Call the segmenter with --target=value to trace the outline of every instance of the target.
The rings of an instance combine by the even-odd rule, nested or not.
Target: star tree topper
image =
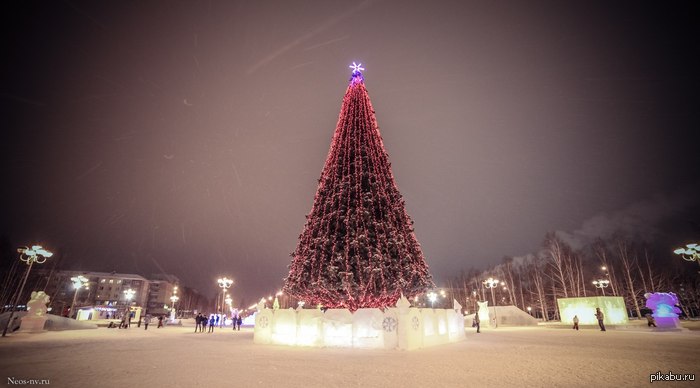
[[[361,71],[366,70],[362,67],[362,63],[356,64],[358,63],[354,62],[348,67],[352,69],[353,69],[351,79],[352,83],[359,82],[363,81],[363,77]]]

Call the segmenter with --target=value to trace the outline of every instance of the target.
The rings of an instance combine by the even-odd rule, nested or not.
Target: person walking
[[[647,320],[648,326],[649,327],[657,327],[655,320],[652,314],[651,313],[647,313],[645,316]]]
[[[201,331],[201,327],[202,323],[201,320],[202,316],[201,313],[200,313],[195,316],[196,327],[195,325],[195,333],[198,333],[196,332]]]
[[[204,332],[207,328],[208,318],[205,316],[207,315],[202,315],[201,320],[201,331],[199,332]]]
[[[480,333],[480,320],[478,312],[476,312],[473,322],[473,323],[476,327],[477,330],[476,333]]]
[[[595,315],[599,325],[601,331],[606,331],[606,329],[604,325],[604,313],[600,310],[599,306],[598,308],[597,306]]]
[[[209,333],[213,332],[215,321],[213,314],[209,320],[209,329],[208,331]]]
[[[147,330],[149,324],[151,320],[151,319],[150,315],[146,315],[143,321],[145,330]]]
[[[574,323],[573,329],[578,331],[579,329],[579,319],[577,315],[576,314],[573,318],[573,325]]]
[[[163,317],[161,314],[158,318],[158,323],[157,328],[159,328],[163,327]]]
[[[239,315],[238,315],[236,320],[237,328],[238,326],[238,330],[239,332],[242,324],[242,317]]]

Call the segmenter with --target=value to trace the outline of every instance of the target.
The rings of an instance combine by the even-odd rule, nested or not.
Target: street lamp
[[[136,292],[132,289],[130,288],[124,291],[126,301],[125,305],[126,304],[128,311],[130,310],[131,302],[131,301],[134,296]]]
[[[532,307],[528,306],[527,309],[529,314],[532,315],[531,310],[532,312]]]
[[[218,284],[221,289],[222,287],[222,304],[224,301],[227,289],[231,287],[234,282],[233,280],[226,277],[225,277],[218,279]],[[220,322],[220,328],[221,326],[222,328],[224,319],[223,318],[223,304],[222,306],[222,314]]]
[[[700,266],[700,248],[697,243],[686,244],[686,248],[679,248],[673,251],[674,253],[681,256],[684,260],[689,261],[696,261]]]
[[[42,264],[54,254],[38,245],[33,245],[31,249],[25,246],[17,249],[17,252],[20,254],[19,259],[23,262],[28,265],[28,267],[17,294],[13,301],[10,315],[3,330],[2,337],[5,337],[9,326],[12,320],[17,303],[22,296],[23,289],[25,285],[32,267],[33,263]]]
[[[496,302],[494,292],[494,288],[498,286],[500,283],[500,281],[491,277],[490,277],[482,282],[483,285],[491,290],[492,301],[494,302],[494,319],[495,325],[496,329],[498,325],[497,321]]]
[[[171,303],[171,320],[174,320],[175,318],[175,313],[174,315],[175,310],[174,307],[175,303],[179,300],[179,297],[176,295],[174,295],[170,297]]]
[[[74,297],[69,311],[69,315],[67,316],[71,317],[74,311],[75,303],[76,305],[78,291],[83,287],[83,284],[87,289],[88,278],[85,277],[81,275],[80,275],[76,277],[71,277],[71,280],[75,289]],[[77,320],[77,315],[76,318]]]
[[[602,292],[602,295],[605,296],[605,292],[604,289],[608,287],[610,282],[609,280],[603,279],[597,279],[599,280],[595,280],[591,283],[597,288],[600,288]]]
[[[436,293],[431,291],[426,294],[426,298],[431,302],[431,308],[434,308],[434,303],[437,299],[437,295]]]

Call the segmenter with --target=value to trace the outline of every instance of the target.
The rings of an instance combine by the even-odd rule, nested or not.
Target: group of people
[[[209,333],[213,332],[215,326],[219,325],[220,315],[211,315],[208,319],[206,315],[199,313],[195,318],[196,325],[195,328],[195,332],[203,332],[208,329]],[[242,323],[242,317],[238,315],[232,317],[232,324],[233,330],[240,330]]]
[[[604,323],[604,314],[600,309],[599,307],[596,307],[596,311],[594,315],[596,318],[598,322],[601,331],[606,331],[606,329]],[[579,319],[577,315],[574,315],[573,320],[573,329],[575,330],[579,330]]]

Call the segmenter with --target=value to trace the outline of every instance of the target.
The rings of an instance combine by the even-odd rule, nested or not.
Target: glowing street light
[[[127,305],[131,305],[131,301],[134,296],[136,292],[132,289],[130,288],[124,291],[125,297],[127,301]]]
[[[686,244],[686,248],[679,248],[673,251],[674,253],[681,256],[684,260],[689,261],[696,261],[700,266],[700,246],[696,243]]]
[[[431,291],[432,292],[427,293],[426,295],[428,299],[431,303],[431,308],[434,308],[434,302],[435,302],[437,298],[437,294],[436,293]]]
[[[21,297],[25,285],[32,267],[34,263],[41,264],[53,255],[53,253],[38,245],[35,245],[30,248],[25,246],[17,249],[17,252],[20,254],[19,259],[23,262],[28,265],[28,267],[17,294],[13,301],[10,315],[3,330],[2,337],[5,337],[8,328],[12,320],[17,303]]]
[[[224,303],[227,290],[234,284],[234,280],[230,279],[226,277],[224,277],[217,280],[219,287],[222,288],[222,303]],[[220,322],[220,328],[221,326],[222,328],[224,319],[223,318],[223,304],[222,306],[222,316]]]
[[[84,285],[87,290],[88,286],[87,284],[89,279],[81,275],[80,275],[76,277],[71,277],[71,280],[75,289],[74,297],[69,311],[69,315],[67,316],[71,317],[74,311],[78,292]]]
[[[493,325],[497,328],[498,323],[497,322],[496,301],[494,292],[494,288],[498,286],[501,282],[498,280],[491,277],[489,277],[489,278],[483,281],[482,282],[483,285],[491,290],[492,302],[493,300],[494,306],[494,315],[495,325]]]
[[[176,295],[174,295],[170,297],[171,303],[171,311],[173,312],[175,311],[174,308],[175,303],[179,300],[179,297]]]
[[[532,312],[532,307],[528,306],[527,309],[528,313],[531,315],[532,315],[531,310]]]
[[[610,281],[605,279],[597,279],[599,280],[595,280],[591,283],[597,288],[600,288],[602,292],[602,295],[605,296],[605,292],[604,289],[608,287],[610,283]]]

